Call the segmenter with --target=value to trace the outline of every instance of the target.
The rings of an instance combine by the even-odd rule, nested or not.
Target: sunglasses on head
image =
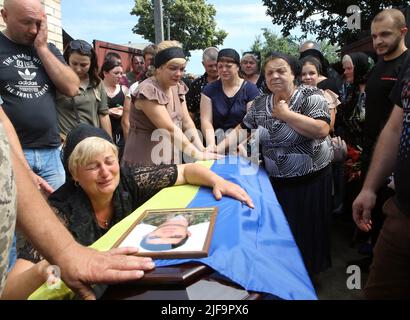
[[[83,40],[74,40],[69,43],[69,45],[70,49],[75,50],[77,50],[84,54],[91,54],[92,46],[87,42]]]

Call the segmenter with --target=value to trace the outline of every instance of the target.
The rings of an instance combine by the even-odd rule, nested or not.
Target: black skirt
[[[307,271],[311,276],[325,270],[331,266],[330,245],[331,192],[332,192],[332,184],[331,165],[309,176],[299,178],[281,179],[271,179],[272,184],[278,200],[281,205],[287,219],[296,242],[302,255]]]

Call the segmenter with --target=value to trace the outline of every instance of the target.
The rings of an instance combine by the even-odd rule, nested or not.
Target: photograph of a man
[[[191,232],[188,229],[189,223],[187,219],[182,215],[178,215],[169,219],[160,225],[155,229],[144,236],[140,243],[140,246],[145,249],[151,251],[160,251],[173,249],[181,246],[186,243],[187,239],[191,236]]]
[[[207,245],[209,244],[208,237],[208,231],[213,229],[211,223],[215,208],[198,208],[194,209],[170,210],[168,212],[164,212],[152,210],[145,215],[141,220],[129,233],[122,241],[119,247],[133,246],[138,245],[140,254],[148,253],[152,256],[158,254],[160,257],[163,252],[169,254],[174,252],[179,255],[184,256],[185,252],[189,252],[192,256],[192,252],[198,253],[198,256],[206,256]],[[210,237],[213,232],[209,232]]]

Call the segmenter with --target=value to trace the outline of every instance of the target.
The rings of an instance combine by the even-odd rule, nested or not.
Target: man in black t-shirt
[[[40,0],[5,0],[1,14],[6,25],[6,29],[0,32],[0,94],[3,99],[3,109],[15,128],[26,158],[32,170],[39,176],[45,179],[52,188],[56,189],[64,182],[65,176],[59,153],[60,140],[57,124],[57,115],[55,105],[55,95],[57,90],[68,96],[74,96],[78,93],[79,83],[78,77],[65,63],[61,54],[55,46],[47,43],[47,22],[45,13]],[[37,183],[39,187],[44,186],[44,181],[38,178]]]
[[[379,57],[378,61],[368,78],[366,85],[366,100],[365,104],[366,114],[363,134],[364,132],[365,143],[362,158],[362,170],[366,173],[369,165],[372,151],[380,133],[386,123],[394,105],[389,99],[389,95],[396,82],[408,53],[405,43],[405,38],[407,31],[405,18],[401,11],[394,9],[386,9],[378,14],[373,20],[371,26],[371,32],[373,40],[373,45]]]
[[[379,57],[378,61],[371,73],[366,84],[366,94],[365,109],[366,111],[363,134],[363,151],[361,155],[361,175],[363,179],[366,177],[374,147],[378,137],[383,128],[386,123],[394,105],[389,99],[389,95],[396,82],[408,53],[405,43],[405,38],[407,31],[405,18],[401,11],[394,9],[386,9],[377,14],[373,20],[371,26],[371,32],[374,48]],[[384,220],[384,215],[382,212],[383,203],[394,194],[394,191],[387,186],[388,182],[387,180],[377,192],[377,200],[372,212],[373,221],[372,230],[370,235],[372,247],[376,244],[377,239]],[[359,263],[367,270],[371,261],[371,255],[363,260]]]
[[[386,217],[373,252],[374,256],[367,284],[364,291],[367,299],[401,299],[410,297],[410,198],[409,193],[410,185],[410,60],[406,59],[397,81],[390,94],[391,101],[395,104],[390,116],[379,137],[373,155],[370,167],[362,189],[353,204],[353,218],[359,228],[366,232],[372,229],[371,213],[375,206],[377,199],[377,192],[385,183],[389,175],[394,171],[396,195],[385,202],[383,208]],[[404,36],[407,28],[400,29]],[[389,37],[389,33],[384,33],[384,37]],[[384,47],[380,45],[380,51]]]

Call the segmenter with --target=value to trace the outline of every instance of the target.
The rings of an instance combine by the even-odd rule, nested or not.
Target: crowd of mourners
[[[130,70],[124,70],[124,62],[116,52],[108,52],[99,65],[94,47],[83,39],[70,41],[62,54],[52,45],[47,43],[45,18],[33,16],[39,1],[29,0],[19,1],[5,0],[2,15],[7,27],[0,35],[0,116],[4,129],[0,130],[2,151],[9,148],[14,156],[0,158],[1,200],[15,197],[16,188],[6,180],[6,169],[17,168],[16,160],[43,193],[53,214],[79,244],[88,247],[114,225],[163,188],[171,185],[189,183],[205,185],[253,206],[252,201],[243,189],[192,162],[217,159],[232,153],[259,164],[267,172],[313,284],[319,284],[320,273],[331,267],[331,217],[336,214],[352,215],[357,226],[354,239],[368,255],[364,268],[371,264],[368,283],[364,291],[367,298],[410,298],[410,206],[407,187],[409,175],[408,81],[410,71],[405,43],[406,23],[402,13],[395,9],[386,9],[373,18],[371,33],[375,52],[352,52],[344,54],[339,62],[331,65],[316,42],[308,41],[301,45],[299,58],[275,51],[263,58],[258,52],[238,53],[236,49],[210,47],[203,50],[202,61],[205,73],[195,79],[184,75],[188,62],[182,44],[176,41],[164,41],[133,54]],[[64,264],[64,258],[53,258],[56,254],[47,249],[27,218],[18,212],[22,206],[17,198],[17,221],[26,237],[13,235],[16,211],[14,204],[0,211],[0,236],[7,244],[1,254],[0,268],[4,298],[24,298],[49,277],[48,260]],[[27,15],[27,21],[41,22],[31,29],[15,19],[16,14]],[[153,268],[152,260],[134,260],[141,271]],[[22,193],[18,183],[26,179],[16,174],[17,194]],[[88,281],[104,281],[93,274]],[[64,274],[75,279],[69,283],[76,289],[75,276]],[[35,3],[35,10],[26,10]],[[117,255],[128,255],[124,250]]]

